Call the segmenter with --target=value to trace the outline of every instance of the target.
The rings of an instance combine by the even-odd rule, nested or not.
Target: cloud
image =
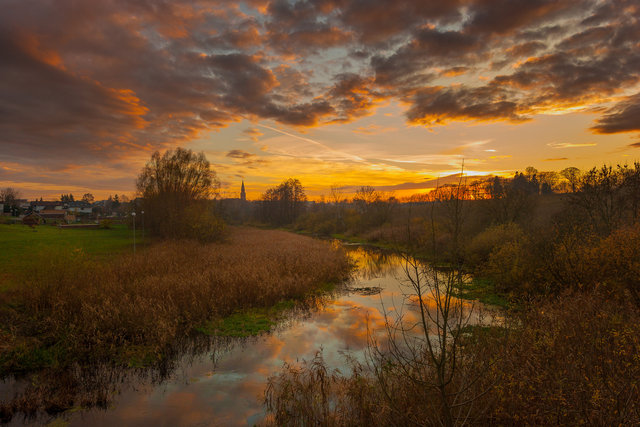
[[[238,159],[245,159],[253,157],[256,155],[242,150],[236,149],[228,151],[225,157],[228,157]]]
[[[558,158],[549,158],[543,159],[546,161],[564,161],[570,159],[566,157],[560,157]]]
[[[397,128],[389,126],[390,127],[386,127],[379,125],[375,124],[371,124],[366,126],[360,126],[354,129],[353,132],[362,134],[367,135],[374,135],[388,132],[397,131]]]
[[[520,112],[518,103],[510,100],[508,94],[498,87],[488,86],[477,88],[462,87],[453,88],[433,87],[418,90],[409,99],[411,106],[407,112],[408,119],[411,123],[431,126],[445,124],[455,120],[505,120],[515,122],[525,121],[529,118]]]
[[[372,79],[363,77],[353,74],[342,74],[337,76],[336,82],[329,92],[329,96],[335,106],[337,117],[332,121],[344,122],[348,122],[368,114],[374,106],[377,103],[386,98],[383,94],[374,90],[372,84]]]
[[[247,135],[252,141],[256,142],[258,141],[260,137],[264,135],[260,130],[254,127],[255,128],[248,128],[243,131],[243,134]]]
[[[238,149],[234,149],[229,151],[225,155],[225,157],[233,159],[236,167],[236,171],[238,170],[237,167],[241,167],[250,169],[254,170],[268,165],[270,163],[268,159],[260,158],[255,154],[251,153]],[[217,169],[225,169],[225,167],[221,168],[218,164]]]
[[[597,143],[582,143],[562,142],[556,142],[552,143],[548,143],[547,145],[552,148],[560,149],[569,148],[577,148],[590,147],[597,146]]]
[[[608,134],[626,132],[636,132],[640,131],[640,92],[623,100],[607,111],[601,118],[596,121],[597,124],[590,129],[596,133],[603,134]]]
[[[484,2],[476,2],[471,8],[470,13],[472,17],[467,25],[467,29],[472,32],[490,33],[503,35],[515,31],[520,28],[539,22],[544,19],[548,20],[561,13],[570,13],[574,10],[577,10],[587,2],[573,1],[533,0],[495,0]]]

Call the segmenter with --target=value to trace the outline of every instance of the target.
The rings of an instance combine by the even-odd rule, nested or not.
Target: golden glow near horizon
[[[289,177],[298,177],[313,200],[328,194],[331,185],[345,186],[345,193],[366,184],[399,197],[428,191],[434,180],[459,173],[463,163],[467,176],[508,175],[532,165],[543,172],[573,166],[586,169],[606,163],[627,163],[639,160],[640,134],[640,55],[638,6],[634,1],[620,0],[614,8],[608,1],[559,1],[552,4],[523,3],[516,9],[502,7],[500,2],[469,1],[462,9],[455,2],[433,7],[423,1],[373,1],[318,4],[303,0],[276,3],[268,0],[205,3],[191,0],[149,9],[134,1],[77,3],[71,0],[61,0],[53,4],[43,3],[36,14],[24,1],[7,3],[0,18],[1,59],[0,78],[0,187],[16,187],[26,198],[56,198],[62,193],[93,193],[99,200],[115,193],[135,196],[135,178],[152,152],[181,146],[206,153],[220,179],[222,196],[237,197],[243,178],[250,200]]]

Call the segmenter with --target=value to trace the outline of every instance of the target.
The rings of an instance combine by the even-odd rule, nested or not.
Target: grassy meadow
[[[114,225],[109,229],[64,229],[54,226],[41,225],[34,229],[21,224],[0,224],[0,286],[7,285],[9,281],[14,281],[17,277],[28,273],[37,265],[59,256],[70,256],[74,253],[80,252],[90,257],[106,259],[124,251],[132,251],[133,239],[133,231],[125,225]],[[141,244],[142,232],[137,230],[137,243]]]

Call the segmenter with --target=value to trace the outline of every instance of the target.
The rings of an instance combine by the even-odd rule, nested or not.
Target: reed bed
[[[4,375],[30,371],[44,367],[63,367],[75,363],[85,364],[97,361],[108,361],[125,364],[137,360],[157,360],[174,340],[192,334],[196,327],[210,320],[226,316],[237,310],[270,306],[285,298],[302,298],[320,284],[339,281],[348,275],[350,267],[348,258],[343,250],[328,243],[282,231],[233,228],[226,242],[205,245],[192,241],[168,241],[155,244],[136,255],[123,255],[106,262],[95,261],[77,251],[70,255],[48,255],[22,285],[0,294],[0,374]]]

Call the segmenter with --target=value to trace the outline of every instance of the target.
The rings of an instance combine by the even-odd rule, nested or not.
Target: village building
[[[75,216],[67,211],[63,210],[54,209],[52,210],[43,210],[38,213],[43,218],[44,222],[48,224],[53,223],[63,223],[61,222],[67,223],[75,221]]]
[[[44,223],[44,219],[39,213],[32,211],[32,212],[26,215],[22,218],[22,224],[34,227],[32,226],[38,225]]]

